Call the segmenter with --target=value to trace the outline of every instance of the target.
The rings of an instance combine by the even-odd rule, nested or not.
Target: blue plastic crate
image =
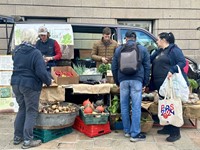
[[[40,129],[34,128],[33,132],[34,136],[34,139],[40,139],[43,143],[47,142],[51,140],[53,140],[67,134],[71,133],[73,131],[72,128],[73,127],[66,127],[68,128],[56,129],[51,129],[53,130],[47,129]]]

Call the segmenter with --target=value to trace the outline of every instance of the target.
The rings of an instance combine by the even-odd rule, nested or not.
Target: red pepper
[[[72,72],[65,72],[65,75],[69,77],[73,77],[73,76]]]
[[[56,70],[55,73],[57,76],[61,76],[62,75],[62,71]]]

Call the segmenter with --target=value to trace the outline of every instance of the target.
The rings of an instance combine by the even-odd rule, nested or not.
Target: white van
[[[20,23],[21,24],[16,24],[15,29],[15,45],[18,45],[21,41],[20,42],[20,37],[21,31],[25,28],[33,28],[37,30],[40,26],[46,26],[49,32],[50,32],[51,38],[57,40],[61,47],[63,56],[62,58],[63,59],[58,62],[58,65],[65,65],[69,64],[66,62],[71,62],[71,61],[75,63],[81,61],[82,63],[86,62],[86,66],[90,67],[95,66],[95,62],[91,60],[91,56],[90,56],[93,45],[94,42],[101,39],[102,35],[102,32],[103,28],[107,27],[111,28],[112,34],[112,39],[117,41],[119,45],[125,42],[124,38],[126,31],[130,29],[136,32],[137,36],[137,42],[146,47],[150,51],[157,49],[156,40],[155,36],[150,33],[147,31],[141,28],[127,26],[117,25],[107,25],[101,24],[103,25],[91,24],[44,24],[40,23],[36,24],[32,24]]]
[[[118,25],[96,24],[92,24],[70,23],[71,24],[63,23],[56,24],[44,23],[40,23],[28,24],[23,22],[15,24],[15,45],[19,44],[20,36],[18,32],[24,28],[35,28],[37,31],[40,26],[46,26],[51,34],[51,38],[56,39],[59,43],[61,45],[63,57],[59,62],[58,60],[58,65],[62,66],[65,65],[71,65],[71,62],[76,63],[84,63],[88,67],[96,67],[95,61],[91,60],[91,52],[94,42],[101,39],[102,33],[103,28],[108,27],[112,30],[112,39],[117,41],[119,45],[125,42],[124,38],[127,30],[134,30],[137,35],[137,42],[147,48],[149,52],[157,49],[156,38],[155,36],[146,30],[141,28],[128,26]],[[188,75],[189,78],[198,79],[200,78],[200,70],[198,69],[198,65],[195,61],[188,57],[187,58],[190,64]]]

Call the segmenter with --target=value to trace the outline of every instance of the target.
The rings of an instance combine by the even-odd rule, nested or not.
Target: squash
[[[91,107],[87,107],[84,109],[84,113],[87,114],[91,114],[93,111]]]
[[[97,106],[96,109],[97,110],[101,112],[104,112],[104,107],[102,106]]]
[[[83,102],[83,106],[88,105],[86,104],[91,104],[90,100],[88,99]]]

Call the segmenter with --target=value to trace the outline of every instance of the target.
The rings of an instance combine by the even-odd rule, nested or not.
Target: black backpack
[[[119,64],[120,72],[124,74],[129,75],[135,74],[138,70],[141,64],[141,55],[139,51],[138,47],[136,43],[129,45],[126,44],[122,46],[119,57]]]

